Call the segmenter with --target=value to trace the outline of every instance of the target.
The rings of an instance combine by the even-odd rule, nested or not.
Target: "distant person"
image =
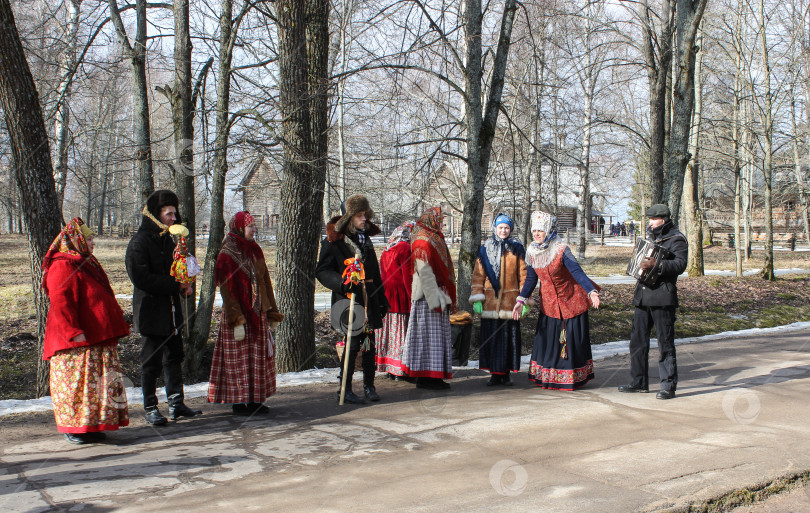
[[[176,194],[168,190],[158,190],[149,196],[143,209],[141,225],[128,244],[125,259],[126,269],[134,288],[133,301],[133,325],[142,338],[141,361],[141,376],[146,423],[158,426],[167,425],[167,418],[159,411],[156,386],[159,375],[163,374],[168,404],[169,419],[176,420],[182,417],[191,417],[203,413],[199,410],[192,410],[184,404],[182,365],[184,357],[183,342],[180,334],[184,321],[180,295],[187,296],[192,294],[191,284],[181,284],[170,274],[175,244],[168,230],[173,224],[180,223],[179,202]]]
[[[450,314],[456,312],[456,282],[453,262],[442,231],[443,215],[440,207],[434,207],[425,211],[417,222],[412,237],[412,294],[411,311],[402,362],[405,373],[416,378],[416,387],[435,390],[450,389],[450,384],[443,380],[452,378],[452,344]]]
[[[479,368],[491,372],[487,387],[501,384],[512,387],[510,372],[519,372],[522,344],[519,320],[512,319],[512,310],[516,304],[519,293],[526,280],[527,272],[524,245],[512,235],[514,224],[511,218],[503,213],[498,213],[493,221],[492,234],[479,249],[475,264],[469,301],[473,306],[474,312],[481,316],[480,331]]]
[[[678,277],[686,268],[688,249],[686,238],[673,224],[669,208],[663,204],[651,205],[646,214],[649,219],[646,239],[668,250],[666,257],[656,264],[656,259],[647,257],[642,260],[641,268],[646,271],[651,271],[659,277],[656,284],[652,286],[637,282],[633,300],[635,310],[629,347],[631,363],[631,383],[619,386],[619,392],[649,392],[649,365],[650,333],[654,323],[658,339],[660,391],[655,395],[659,399],[670,399],[675,397],[678,379],[675,344],[674,327],[678,302],[676,282]]]
[[[223,303],[221,320],[213,354],[209,382],[208,401],[212,403],[231,403],[234,415],[246,416],[269,413],[269,408],[262,403],[276,392],[275,344],[271,331],[285,318],[278,308],[263,251],[255,239],[257,230],[253,216],[246,211],[236,213],[229,223],[230,230],[226,237],[216,262],[215,281],[220,290]]]
[[[379,234],[381,229],[371,221],[375,216],[366,197],[356,193],[345,200],[346,214],[333,217],[326,226],[326,238],[322,241],[316,271],[317,280],[332,291],[332,308],[345,308],[348,313],[349,303],[348,294],[355,294],[357,303],[361,309],[365,306],[365,319],[361,333],[352,335],[350,345],[343,350],[339,379],[342,379],[345,358],[349,358],[344,402],[355,404],[365,404],[367,400],[373,402],[380,401],[375,385],[376,360],[375,330],[383,327],[383,319],[389,310],[376,253],[371,238]],[[357,253],[361,256],[366,278],[365,293],[361,285],[346,284],[342,275],[347,266],[345,260],[354,258]],[[352,389],[352,380],[356,357],[361,351],[364,397],[357,396]],[[340,401],[340,389],[336,397]]]
[[[622,236],[626,236],[627,232],[626,233],[627,228],[626,227],[626,223],[621,223],[620,226],[620,235]]]
[[[118,340],[128,335],[130,331],[105,272],[93,253],[95,243],[93,231],[77,216],[67,224],[53,242],[42,263],[43,278],[42,287],[50,302],[44,338],[43,359],[50,360],[50,389],[57,428],[71,444],[100,443],[106,438],[104,431],[115,430],[129,424],[127,400],[117,349]]]
[[[633,221],[631,220],[628,225],[628,233],[631,238],[634,237],[635,237],[635,225]]]
[[[411,246],[410,242],[414,221],[407,221],[395,229],[389,238],[388,242],[380,257],[381,275],[387,300],[390,308],[383,320],[383,327],[374,331],[377,347],[376,357],[377,371],[386,373],[390,379],[407,380],[402,368],[402,355],[410,313],[412,279]]]
[[[605,218],[603,216],[599,216],[598,223],[599,221],[599,232],[597,233],[601,234],[604,233],[604,229],[606,222]]]
[[[519,319],[524,313],[523,306],[528,302],[535,287],[540,282],[541,313],[538,320],[529,369],[529,379],[542,388],[561,390],[573,390],[583,386],[594,377],[594,367],[590,341],[588,311],[589,307],[600,308],[599,287],[587,277],[568,246],[557,236],[557,219],[552,214],[538,211],[531,214],[531,225],[533,240],[527,251],[526,260],[529,267],[525,283],[512,313],[513,319]]]

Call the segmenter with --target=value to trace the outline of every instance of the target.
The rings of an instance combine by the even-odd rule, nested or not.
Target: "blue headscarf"
[[[478,257],[496,295],[498,294],[500,286],[501,259],[504,251],[512,252],[520,259],[525,258],[525,250],[523,244],[516,238],[511,235],[514,225],[512,220],[506,213],[498,213],[495,217],[492,226],[492,236],[479,248]],[[505,239],[501,239],[497,234],[496,229],[499,224],[507,224],[510,228],[510,235]]]

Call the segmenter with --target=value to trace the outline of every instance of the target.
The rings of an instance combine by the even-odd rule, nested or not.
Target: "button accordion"
[[[661,261],[669,257],[670,251],[663,247],[651,241],[641,238],[637,238],[633,254],[626,270],[626,274],[635,278],[643,284],[651,287],[657,285],[660,276],[657,271],[660,267]],[[655,258],[655,265],[650,269],[646,271],[641,268],[641,261],[647,257]]]

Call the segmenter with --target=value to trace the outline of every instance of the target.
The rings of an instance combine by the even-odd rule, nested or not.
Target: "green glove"
[[[473,307],[474,312],[480,316],[483,312],[483,303],[479,301],[478,302],[474,302]]]
[[[521,317],[523,317],[530,311],[530,307],[528,305],[524,304],[523,303]]]

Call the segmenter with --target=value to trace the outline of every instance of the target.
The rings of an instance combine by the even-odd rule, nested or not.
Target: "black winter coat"
[[[683,273],[686,268],[688,255],[688,245],[685,237],[674,225],[671,220],[647,234],[647,239],[656,243],[669,251],[668,258],[662,260],[654,271],[661,275],[658,283],[653,287],[637,282],[633,302],[635,306],[651,307],[678,306],[678,299],[676,282],[679,275]]]
[[[371,237],[380,233],[379,227],[369,222],[366,231],[365,243],[361,246],[355,234],[351,236],[336,231],[335,226],[340,217],[336,216],[327,225],[327,237],[322,241],[316,271],[316,277],[320,283],[332,291],[332,305],[343,299],[347,299],[348,288],[344,286],[342,274],[346,267],[343,260],[354,257],[356,247],[360,251],[367,280],[373,280],[365,285],[369,303],[367,311],[369,325],[376,330],[383,327],[382,320],[389,310],[389,305],[386,298],[378,261],[372,242]],[[356,301],[363,306],[363,297],[362,290],[358,288]],[[351,240],[351,244],[346,242],[347,237]]]
[[[170,274],[175,244],[170,234],[160,235],[161,229],[155,222],[144,216],[140,228],[133,236],[128,245],[125,258],[127,272],[134,287],[133,302],[133,328],[142,335],[154,337],[168,337],[184,323],[179,292],[179,283]],[[172,308],[174,304],[174,321],[172,317]]]

